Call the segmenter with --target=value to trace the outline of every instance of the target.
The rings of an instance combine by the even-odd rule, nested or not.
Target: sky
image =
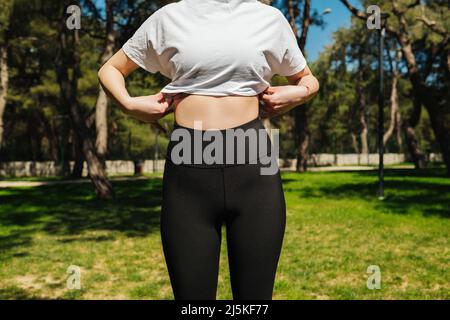
[[[338,0],[312,0],[312,7],[321,13],[328,8],[332,9],[331,13],[324,15],[325,26],[323,28],[315,26],[310,28],[305,49],[308,60],[312,61],[316,60],[320,53],[326,45],[332,43],[332,36],[333,32],[344,26],[346,27],[350,26],[351,14],[347,8]],[[351,3],[358,7],[358,1],[352,0]]]
[[[310,27],[305,49],[305,53],[307,60],[311,62],[315,61],[326,46],[332,42],[332,36],[335,31],[342,27],[346,27],[350,26],[351,18],[351,14],[347,8],[338,0],[312,0],[312,9],[317,11],[319,14],[323,13],[325,9],[331,9],[331,12],[322,16],[326,24],[322,27],[314,26]],[[274,0],[273,5],[279,8],[286,2],[282,0]],[[360,7],[358,0],[350,0],[350,3],[356,7]]]

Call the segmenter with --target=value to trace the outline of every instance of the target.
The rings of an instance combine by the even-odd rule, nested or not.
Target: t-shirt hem
[[[254,90],[251,92],[221,92],[217,91],[197,90],[173,89],[168,89],[164,88],[160,91],[163,93],[170,93],[168,94],[177,93],[195,94],[200,95],[221,96],[255,96],[261,93]],[[264,91],[263,89],[261,92]]]

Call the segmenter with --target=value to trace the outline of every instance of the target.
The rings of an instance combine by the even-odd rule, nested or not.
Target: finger
[[[156,94],[155,95],[159,102],[160,99],[161,100],[165,99],[165,97],[163,93],[161,92],[159,92]]]
[[[267,94],[272,94],[276,92],[276,88],[271,86],[270,86],[263,92],[269,93]]]
[[[163,102],[160,103],[160,104],[162,111],[163,112],[164,112],[168,109],[169,105],[169,103],[165,101]]]

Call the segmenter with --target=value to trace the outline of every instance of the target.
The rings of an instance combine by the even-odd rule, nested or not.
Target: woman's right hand
[[[164,96],[161,92],[154,95],[145,96],[131,97],[126,102],[125,106],[127,114],[128,114],[139,120],[149,123],[153,123],[162,118],[168,113],[169,103],[165,100]]]

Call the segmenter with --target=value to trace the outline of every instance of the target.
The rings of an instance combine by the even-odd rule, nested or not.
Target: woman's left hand
[[[309,94],[308,90],[305,86],[290,85],[281,86],[269,87],[259,95],[260,99],[264,102],[262,110],[267,114],[262,117],[273,117],[285,113],[289,111],[293,108],[302,104],[306,102]]]

